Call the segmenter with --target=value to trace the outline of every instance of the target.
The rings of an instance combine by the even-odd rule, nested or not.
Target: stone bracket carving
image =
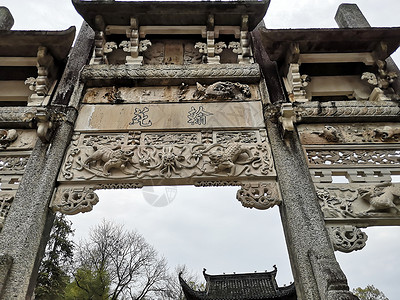
[[[292,102],[305,102],[307,101],[305,88],[311,80],[308,75],[301,75],[299,71],[300,66],[299,64],[291,63],[289,66],[287,75],[284,79],[284,83],[289,96],[289,100]]]
[[[80,212],[87,212],[92,210],[94,205],[98,203],[99,199],[93,188],[87,187],[64,187],[60,186],[57,189],[50,205],[50,208],[54,211],[58,211],[68,215],[72,215],[76,214]]]
[[[281,123],[284,130],[284,132],[290,131],[294,131],[294,122],[296,121],[295,117],[295,113],[292,104],[288,103],[283,103],[281,106],[281,115],[279,118],[280,123]]]
[[[47,143],[50,142],[54,127],[56,122],[62,121],[66,119],[66,115],[64,113],[60,112],[53,111],[43,108],[37,110],[37,112],[34,117],[36,121],[37,125],[37,134],[43,143]]]
[[[282,201],[281,201],[276,183],[269,183],[263,182],[258,184],[251,183],[247,183],[243,185],[238,191],[236,195],[238,201],[240,201],[244,207],[252,208],[256,208],[262,210],[270,208],[276,205],[280,205]]]
[[[358,228],[354,226],[348,225],[343,226],[326,226],[331,239],[334,249],[345,253],[349,253],[353,251],[361,250],[365,247],[367,239],[368,239],[367,235]]]
[[[25,84],[29,85],[29,89],[35,92],[29,99],[28,105],[41,105],[44,99],[49,93],[55,77],[56,73],[56,68],[53,56],[49,53],[47,48],[43,46],[39,46],[37,54],[37,70],[38,74],[37,78],[29,77],[25,82]]]

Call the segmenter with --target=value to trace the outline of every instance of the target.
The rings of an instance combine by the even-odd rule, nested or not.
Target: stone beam
[[[369,23],[362,13],[358,6],[355,4],[341,4],[338,9],[335,16],[335,20],[340,28],[354,28],[371,27]],[[400,75],[400,70],[391,57],[386,59],[387,67],[387,72],[394,72]],[[398,95],[400,92],[400,77],[399,77],[393,81],[392,86]]]

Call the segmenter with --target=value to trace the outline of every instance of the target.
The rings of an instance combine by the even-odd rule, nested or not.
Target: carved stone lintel
[[[358,228],[350,225],[344,226],[329,226],[327,227],[334,249],[345,253],[349,253],[353,251],[361,250],[365,247],[367,239],[368,239],[367,235]]]
[[[142,84],[173,85],[178,85],[182,84],[182,77],[185,78],[185,84],[194,84],[201,80],[202,83],[213,83],[220,80],[247,83],[257,83],[260,77],[260,69],[258,64],[247,64],[243,65],[233,64],[224,64],[223,68],[208,64],[201,64],[197,65],[147,65],[141,66],[119,65],[93,65],[85,66],[81,74],[82,80],[90,85],[93,81],[97,86],[101,81],[105,81],[109,84],[117,84],[125,80],[141,80]]]
[[[346,118],[352,117],[353,122],[359,121],[359,120],[371,122],[372,121],[383,121],[387,122],[391,120],[398,120],[398,116],[400,115],[400,107],[396,102],[388,101],[380,101],[376,102],[368,101],[328,101],[326,102],[316,102],[296,103],[294,108],[296,117],[297,123],[310,121],[311,120],[320,120],[324,122],[328,121],[330,119],[335,120],[342,120]]]
[[[238,191],[236,195],[237,199],[241,202],[244,207],[253,208],[253,207],[258,209],[263,210],[270,208],[276,205],[280,205],[282,201],[280,200],[278,191],[275,183],[261,183],[255,184],[245,183]]]
[[[94,205],[98,203],[99,199],[97,195],[92,188],[84,187],[70,187],[66,188],[62,187],[59,187],[56,192],[50,205],[53,211],[58,211],[65,214],[69,215],[73,215],[82,212],[87,212],[92,210]]]

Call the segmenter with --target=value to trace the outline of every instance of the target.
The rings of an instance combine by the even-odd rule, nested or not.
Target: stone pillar
[[[9,213],[3,229],[0,234],[0,280],[0,299],[31,299],[35,287],[38,269],[48,238],[54,216],[49,209],[49,203],[52,197],[58,172],[63,159],[65,150],[69,144],[73,131],[74,122],[77,116],[77,111],[75,107],[67,107],[67,105],[57,105],[54,109],[66,114],[66,120],[57,124],[51,142],[47,144],[38,139],[30,157],[24,174]],[[77,82],[79,75],[79,71],[89,58],[94,34],[90,27],[85,23],[82,28],[75,46],[70,55],[70,63],[75,65],[74,68],[66,68],[59,84],[56,94],[62,95],[59,91],[70,91],[63,94],[65,103],[77,103],[76,98],[81,98],[79,93],[73,93],[74,86],[78,87]],[[69,81],[75,77],[74,85]]]
[[[11,30],[12,26],[14,25],[14,21],[13,17],[10,12],[8,8],[3,6],[0,6],[0,30]]]
[[[335,258],[334,251],[325,225],[324,220],[316,195],[315,190],[299,139],[296,131],[286,133],[283,139],[277,122],[266,117],[266,125],[273,155],[283,201],[280,207],[280,212],[293,274],[296,287],[297,296],[299,300],[343,300],[358,299],[349,290],[346,278]],[[252,34],[256,60],[260,65],[266,81],[269,95],[263,95],[264,99],[268,97],[272,103],[277,103],[287,102],[279,78],[276,63],[270,61],[262,46],[260,32],[256,30]]]
[[[340,28],[360,28],[371,27],[369,23],[362,13],[358,6],[355,4],[341,4],[338,8],[335,17],[336,22]],[[387,69],[390,72],[394,72],[399,75],[399,77],[395,79],[392,85],[393,89],[395,90],[396,94],[400,94],[400,71],[398,67],[395,63],[391,57],[386,59]]]

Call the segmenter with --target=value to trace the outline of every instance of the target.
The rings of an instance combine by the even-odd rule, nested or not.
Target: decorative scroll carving
[[[367,117],[385,117],[385,122],[388,117],[396,117],[400,115],[400,108],[397,103],[389,101],[340,101],[329,101],[327,102],[315,102],[297,103],[294,109],[297,121],[300,122],[307,120],[309,118],[327,118],[334,118],[363,117],[364,119]]]
[[[51,207],[54,211],[58,211],[65,214],[70,215],[76,214],[80,212],[87,212],[92,210],[94,205],[98,203],[99,199],[95,192],[94,192],[92,188],[82,187],[73,187],[63,188],[63,187],[58,189],[52,202]]]
[[[400,142],[400,126],[395,123],[354,123],[352,124],[347,123],[343,124],[332,124],[328,125],[320,124],[304,124],[297,126],[301,141],[303,145],[308,145],[329,144],[333,143],[340,144],[353,144],[376,143],[396,143]]]
[[[306,152],[310,167],[319,166],[332,166],[343,165],[347,166],[351,165],[358,166],[362,165],[387,166],[396,166],[400,165],[400,150],[392,149],[375,149],[369,150],[351,149],[329,150],[315,150],[307,149]]]
[[[258,82],[260,75],[259,64],[247,64],[243,65],[233,64],[224,64],[222,68],[218,66],[203,64],[205,65],[186,65],[182,66],[176,65],[157,65],[152,66],[148,65],[141,66],[119,65],[93,65],[85,66],[81,73],[81,77],[83,81],[88,82],[93,80],[97,82],[100,80],[113,81],[132,79],[135,80],[144,80],[144,82],[157,82],[158,86],[161,83],[165,85],[182,83],[182,78],[188,78],[184,81],[189,84],[194,84],[200,80],[208,79],[213,82],[220,80],[238,81],[245,83]]]
[[[97,185],[93,188],[98,189],[138,189],[143,187],[143,184],[139,183],[105,183]]]
[[[219,143],[227,143],[235,141],[246,144],[249,143],[255,143],[259,142],[257,131],[238,131],[236,132],[216,132],[216,142]]]
[[[0,173],[17,173],[19,174],[24,172],[29,158],[29,155],[18,154],[15,154],[11,155],[4,155],[0,156]]]
[[[330,235],[331,240],[335,250],[337,250],[346,253],[363,249],[365,247],[367,239],[368,239],[367,235],[358,228],[354,226],[328,226],[327,228]]]
[[[199,138],[197,133],[187,133],[181,132],[179,133],[148,133],[144,134],[144,136],[143,141],[145,145],[153,145],[184,144],[195,144],[200,143]]]
[[[241,202],[244,207],[255,208],[263,210],[281,204],[281,200],[280,200],[276,185],[275,183],[261,183],[255,184],[245,183],[237,193],[236,198]]]
[[[83,135],[74,137],[62,169],[60,180],[89,180],[93,178],[103,178],[118,179],[127,178],[148,179],[156,177],[161,178],[189,178],[201,176],[219,177],[224,176],[274,176],[272,160],[268,144],[260,143],[259,144],[231,142],[227,144],[178,144],[173,142],[180,136],[190,141],[198,138],[192,133],[176,133],[154,134],[150,133],[143,136],[144,143],[140,145],[133,143],[127,144],[128,137],[121,135]]]
[[[246,84],[235,83],[229,82],[223,82],[219,81],[206,87],[197,82],[197,88],[195,94],[194,92],[194,97],[201,101],[214,100],[243,100],[251,97],[250,87]]]
[[[2,192],[1,194],[0,192],[0,231],[1,231],[5,223],[6,218],[8,214],[10,207],[14,199],[14,194],[12,193],[6,193]]]
[[[1,129],[0,132],[0,149],[5,149],[13,142],[18,138],[18,134],[16,130],[14,129],[5,130],[7,129]]]

